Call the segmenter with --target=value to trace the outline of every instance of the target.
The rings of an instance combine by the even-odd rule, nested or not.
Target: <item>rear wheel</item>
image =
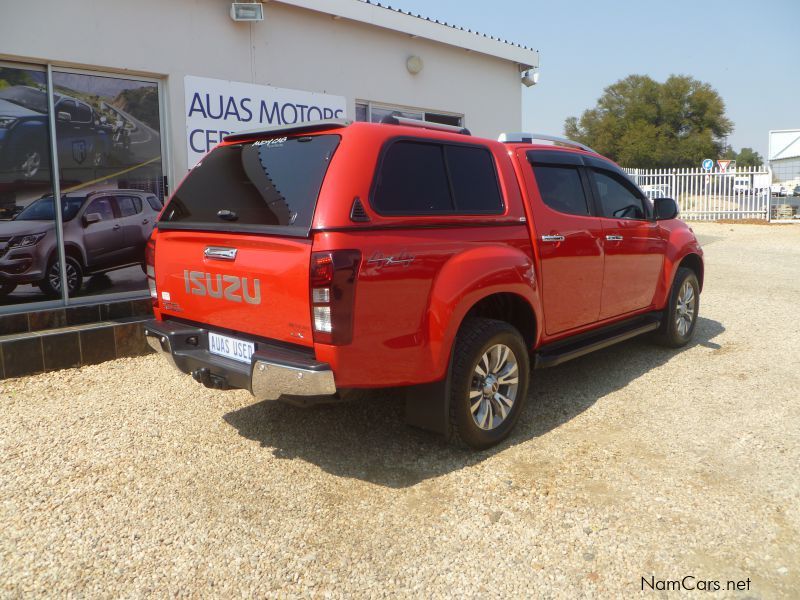
[[[657,332],[655,338],[658,343],[666,346],[675,348],[684,346],[693,338],[699,311],[699,284],[696,274],[691,269],[680,267],[677,272],[670,293],[669,299],[660,328]]]
[[[61,280],[60,263],[57,258],[52,258],[48,264],[46,275],[44,279],[39,282],[39,286],[42,291],[49,296],[57,298],[61,296]],[[68,295],[72,296],[79,290],[82,282],[82,271],[80,263],[74,257],[66,256],[66,275]]]
[[[457,337],[451,368],[450,387],[450,417],[453,433],[465,444],[476,449],[484,449],[497,444],[508,436],[518,420],[526,401],[530,374],[528,353],[523,339],[518,330],[508,323],[490,319],[476,318],[465,321]]]

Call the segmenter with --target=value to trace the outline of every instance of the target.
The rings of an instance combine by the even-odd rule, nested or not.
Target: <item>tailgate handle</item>
[[[220,247],[210,246],[205,248],[204,253],[204,257],[208,259],[225,260],[235,260],[238,251],[236,248]]]

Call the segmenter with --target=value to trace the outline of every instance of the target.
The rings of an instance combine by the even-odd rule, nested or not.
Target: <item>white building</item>
[[[149,0],[98,2],[94,0],[42,0],[35,2],[3,2],[0,19],[0,314],[147,297],[146,281],[139,266],[111,270],[100,283],[90,281],[92,270],[84,264],[82,286],[58,296],[41,294],[36,281],[19,281],[27,263],[5,264],[3,244],[14,238],[13,217],[36,201],[42,209],[49,202],[52,221],[40,226],[61,232],[61,220],[71,218],[61,200],[61,212],[52,209],[55,188],[78,195],[133,187],[163,197],[209,147],[229,131],[328,117],[375,121],[392,112],[467,127],[476,135],[494,137],[500,132],[521,129],[521,75],[538,67],[538,53],[530,48],[361,0],[272,0],[256,4],[263,9],[263,20],[251,22],[234,21],[229,0]],[[70,253],[61,239],[53,249],[48,269]],[[119,205],[116,215],[141,207],[143,201],[111,200]],[[59,177],[51,177],[51,166],[57,164]]]
[[[789,129],[787,130],[773,130],[769,132],[768,161],[772,175],[773,183],[800,185],[800,129]]]

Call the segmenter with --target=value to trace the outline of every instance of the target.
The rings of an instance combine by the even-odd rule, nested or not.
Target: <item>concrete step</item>
[[[137,300],[127,302],[75,307],[40,312],[55,313],[46,315],[34,313],[0,316],[0,379],[23,376],[37,373],[98,363],[123,357],[140,355],[151,351],[144,338],[141,323],[151,317],[149,301],[145,304]]]

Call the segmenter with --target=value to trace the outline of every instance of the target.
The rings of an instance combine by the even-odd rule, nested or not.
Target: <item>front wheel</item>
[[[655,336],[656,341],[662,345],[675,348],[684,346],[692,339],[696,326],[699,310],[699,295],[700,291],[698,279],[694,271],[681,267],[677,272],[670,293],[661,326]]]
[[[49,262],[45,278],[39,282],[40,289],[47,295],[51,297],[57,298],[61,297],[61,281],[60,262],[54,258]],[[82,271],[80,263],[73,257],[67,255],[66,262],[66,269],[67,291],[69,296],[73,296],[80,288],[82,281]]]
[[[508,436],[518,420],[523,409],[527,396],[530,372],[529,358],[525,343],[518,330],[506,322],[482,318],[474,318],[464,322],[457,337],[451,366],[450,387],[450,419],[453,432],[465,444],[476,449],[484,449],[496,445]]]
[[[0,286],[0,299],[1,299],[7,296],[16,289],[17,285],[13,283],[2,283]]]

